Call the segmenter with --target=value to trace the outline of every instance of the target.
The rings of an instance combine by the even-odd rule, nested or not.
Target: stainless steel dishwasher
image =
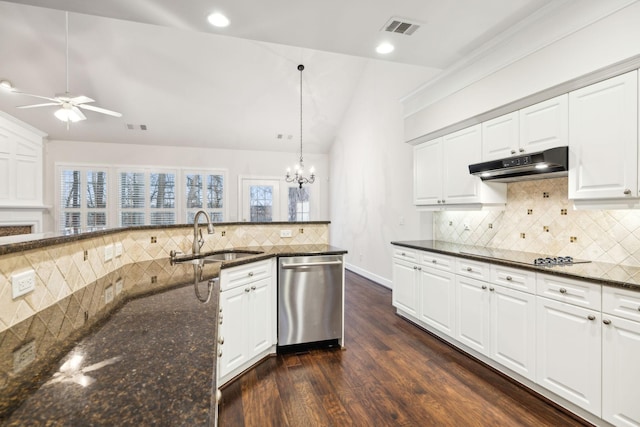
[[[343,310],[344,298],[343,294],[344,268],[342,255],[320,255],[312,256],[279,257],[278,282],[278,347],[289,346],[300,344],[342,344],[343,332]]]

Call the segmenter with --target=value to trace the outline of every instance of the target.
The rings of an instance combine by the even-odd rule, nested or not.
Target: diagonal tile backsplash
[[[640,267],[640,212],[633,210],[573,210],[573,204],[567,198],[567,177],[510,183],[508,185],[506,210],[502,211],[446,211],[434,213],[434,239],[458,243],[532,252],[553,255],[568,255],[578,258],[610,263]]]

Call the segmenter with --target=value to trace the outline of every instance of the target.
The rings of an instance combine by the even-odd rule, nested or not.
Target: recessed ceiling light
[[[376,47],[376,52],[380,53],[381,54],[387,54],[393,51],[394,50],[394,46],[393,45],[389,43],[383,42]]]
[[[227,27],[230,23],[229,19],[224,15],[218,12],[210,14],[207,18],[210,24],[216,27]]]

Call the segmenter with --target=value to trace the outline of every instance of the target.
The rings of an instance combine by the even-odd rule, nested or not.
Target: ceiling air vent
[[[406,19],[396,17],[392,17],[384,26],[383,31],[401,34],[408,35],[412,35],[420,26],[420,24],[416,22],[412,22]]]

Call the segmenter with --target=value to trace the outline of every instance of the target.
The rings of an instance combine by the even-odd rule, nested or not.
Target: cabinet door
[[[602,418],[617,426],[640,426],[640,394],[638,390],[638,384],[640,384],[640,367],[637,363],[640,359],[640,323],[603,314],[603,321],[609,321],[603,325],[603,358]]]
[[[249,286],[250,291],[246,294],[249,300],[248,306],[249,310],[247,322],[249,325],[248,339],[249,351],[249,358],[253,357],[270,348],[273,343],[272,330],[272,326],[275,321],[274,315],[273,304],[271,278],[267,278],[251,283]]]
[[[598,416],[601,415],[601,335],[600,312],[594,311],[537,296],[537,322],[538,320],[536,359],[537,383],[573,403]]]
[[[455,276],[451,273],[445,272],[431,268],[423,267],[420,271],[420,300],[419,319],[423,322],[453,337],[455,332]]]
[[[531,106],[523,109],[519,111],[520,123],[520,151],[526,153],[531,153],[541,151],[550,148],[568,145],[568,95],[565,94]]]
[[[637,72],[634,71],[569,93],[569,199],[603,199],[633,197],[638,197],[638,155],[637,146],[638,106],[638,91]]]
[[[514,155],[519,154],[519,116],[517,111],[482,123],[482,161],[486,161],[508,157]]]
[[[443,163],[442,138],[420,144],[414,148],[414,204],[419,205],[432,205],[440,203],[442,198]]]
[[[479,124],[443,137],[444,172],[443,179],[443,197],[444,203],[449,204],[480,203],[480,178],[474,176],[469,173],[468,165],[481,161],[482,151],[481,125]]]
[[[528,379],[535,381],[536,303],[535,295],[510,289],[500,286],[490,285],[491,293],[491,315],[490,326],[491,336],[490,340],[491,358],[504,366]]]
[[[219,359],[219,377],[221,378],[225,376],[235,369],[244,364],[249,359],[247,348],[249,326],[247,322],[248,310],[247,304],[248,302],[247,293],[244,287],[237,287],[230,290],[226,291],[220,293],[220,306],[222,310],[220,314],[222,320],[219,330],[219,336],[224,340],[224,344],[219,347],[223,354]]]
[[[490,312],[489,308],[490,298],[487,282],[461,276],[456,276],[456,339],[462,343],[483,354],[488,355],[490,341],[489,334]]]
[[[417,281],[417,265],[403,260],[394,259],[393,264],[393,283],[392,302],[394,307],[405,312],[410,315],[417,317],[418,288]]]

